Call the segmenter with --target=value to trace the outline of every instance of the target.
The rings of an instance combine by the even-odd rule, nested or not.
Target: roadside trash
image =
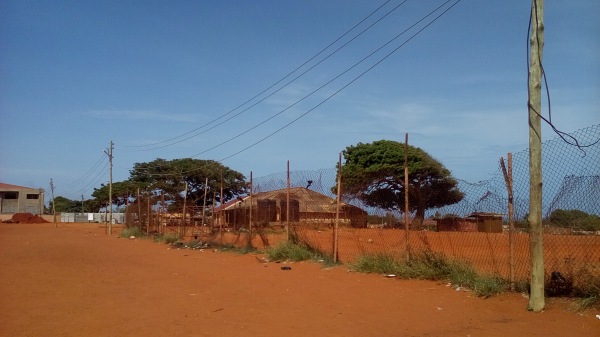
[[[596,318],[600,319],[600,315],[596,315]]]
[[[393,278],[397,276],[394,274],[387,274],[389,275],[385,275],[385,277],[389,278]]]
[[[280,268],[282,269],[280,270],[289,270],[293,269],[289,266],[284,266]]]
[[[268,263],[271,261],[268,258],[255,256],[256,260],[261,263]]]
[[[129,239],[135,239],[136,237],[132,235],[132,236],[129,237]]]

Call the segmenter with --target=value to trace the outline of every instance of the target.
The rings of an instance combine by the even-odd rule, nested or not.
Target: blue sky
[[[48,189],[51,177],[56,185],[55,194],[78,200],[108,181],[106,147],[114,140],[114,181],[126,180],[135,162],[191,157],[218,160],[235,170],[258,177],[285,170],[288,159],[292,170],[316,170],[335,166],[339,154],[346,146],[382,139],[403,140],[408,131],[410,144],[424,149],[450,169],[455,177],[473,182],[486,179],[496,170],[499,157],[527,149],[527,31],[530,1],[462,1],[409,41],[422,25],[385,44],[445,1],[407,1],[376,24],[366,29],[401,1],[179,1],[52,1],[4,0],[0,4],[0,182]],[[600,2],[594,0],[548,1],[545,6],[545,44],[543,60],[549,83],[553,122],[561,131],[572,132],[600,122]],[[384,3],[383,7],[346,36],[342,35]],[[543,127],[544,139],[556,138],[548,126]],[[232,110],[276,84],[240,109]],[[382,50],[358,64],[368,55],[384,45]],[[278,82],[307,61],[297,72]],[[341,36],[333,46],[317,54]],[[388,57],[382,57],[404,44]],[[349,39],[364,30],[355,40]]]

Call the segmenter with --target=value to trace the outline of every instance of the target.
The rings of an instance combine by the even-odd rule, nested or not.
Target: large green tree
[[[341,167],[342,181],[342,192],[344,196],[357,198],[368,206],[384,209],[389,211],[394,210],[405,211],[404,192],[406,187],[404,175],[405,147],[403,143],[387,140],[382,140],[371,143],[360,143],[356,145],[347,147],[343,152],[345,162]],[[409,212],[415,212],[413,224],[418,225],[422,223],[426,210],[456,203],[463,199],[464,195],[457,187],[457,182],[443,165],[419,147],[408,146],[409,200]]]
[[[220,202],[227,202],[247,192],[247,186],[244,175],[227,167],[216,161],[193,159],[189,158],[169,160],[159,159],[146,163],[136,163],[131,171],[129,180],[137,184],[145,185],[147,190],[155,194],[164,193],[165,198],[173,207],[181,207],[183,202],[185,188],[187,182],[187,195],[188,205],[202,205],[204,200],[205,186],[208,194],[206,198],[207,205],[212,205],[213,197]],[[221,195],[221,185],[223,189],[223,195]]]
[[[66,198],[62,196],[56,196],[53,201],[51,200],[49,204],[49,209],[52,210],[53,208],[53,202],[54,204],[55,212],[59,213],[64,212],[68,213],[81,212],[81,201],[73,200]]]
[[[142,183],[126,180],[127,181],[113,182],[112,187],[112,205],[122,206],[125,205],[130,201],[136,197],[138,188],[144,188],[146,185]],[[107,206],[110,192],[110,185],[101,184],[101,188],[94,188],[94,192],[92,194],[96,201],[93,206],[101,205],[101,207]]]

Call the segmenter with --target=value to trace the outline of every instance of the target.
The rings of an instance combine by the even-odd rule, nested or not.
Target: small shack
[[[502,220],[503,216],[502,214],[481,212],[476,212],[469,215],[468,218],[473,220],[477,225],[477,232],[496,233],[502,233],[503,231]]]
[[[437,219],[437,231],[474,232],[497,233],[502,233],[503,229],[502,222],[502,214],[479,212],[475,212],[464,218],[460,217],[448,217]]]

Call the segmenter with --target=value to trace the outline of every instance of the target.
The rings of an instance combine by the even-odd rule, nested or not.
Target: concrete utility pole
[[[545,308],[544,287],[543,227],[542,222],[542,168],[541,129],[541,91],[542,69],[541,65],[544,40],[543,5],[543,0],[532,0],[531,20],[530,61],[528,85],[529,147],[530,169],[530,198],[528,222],[529,228],[531,267],[531,279],[528,309],[535,312],[540,312]]]
[[[104,151],[107,155],[109,159],[109,199],[108,203],[109,211],[109,217],[108,234],[112,236],[113,209],[112,211],[112,180],[113,158],[113,154],[114,144],[111,139],[109,146],[110,147]]]

